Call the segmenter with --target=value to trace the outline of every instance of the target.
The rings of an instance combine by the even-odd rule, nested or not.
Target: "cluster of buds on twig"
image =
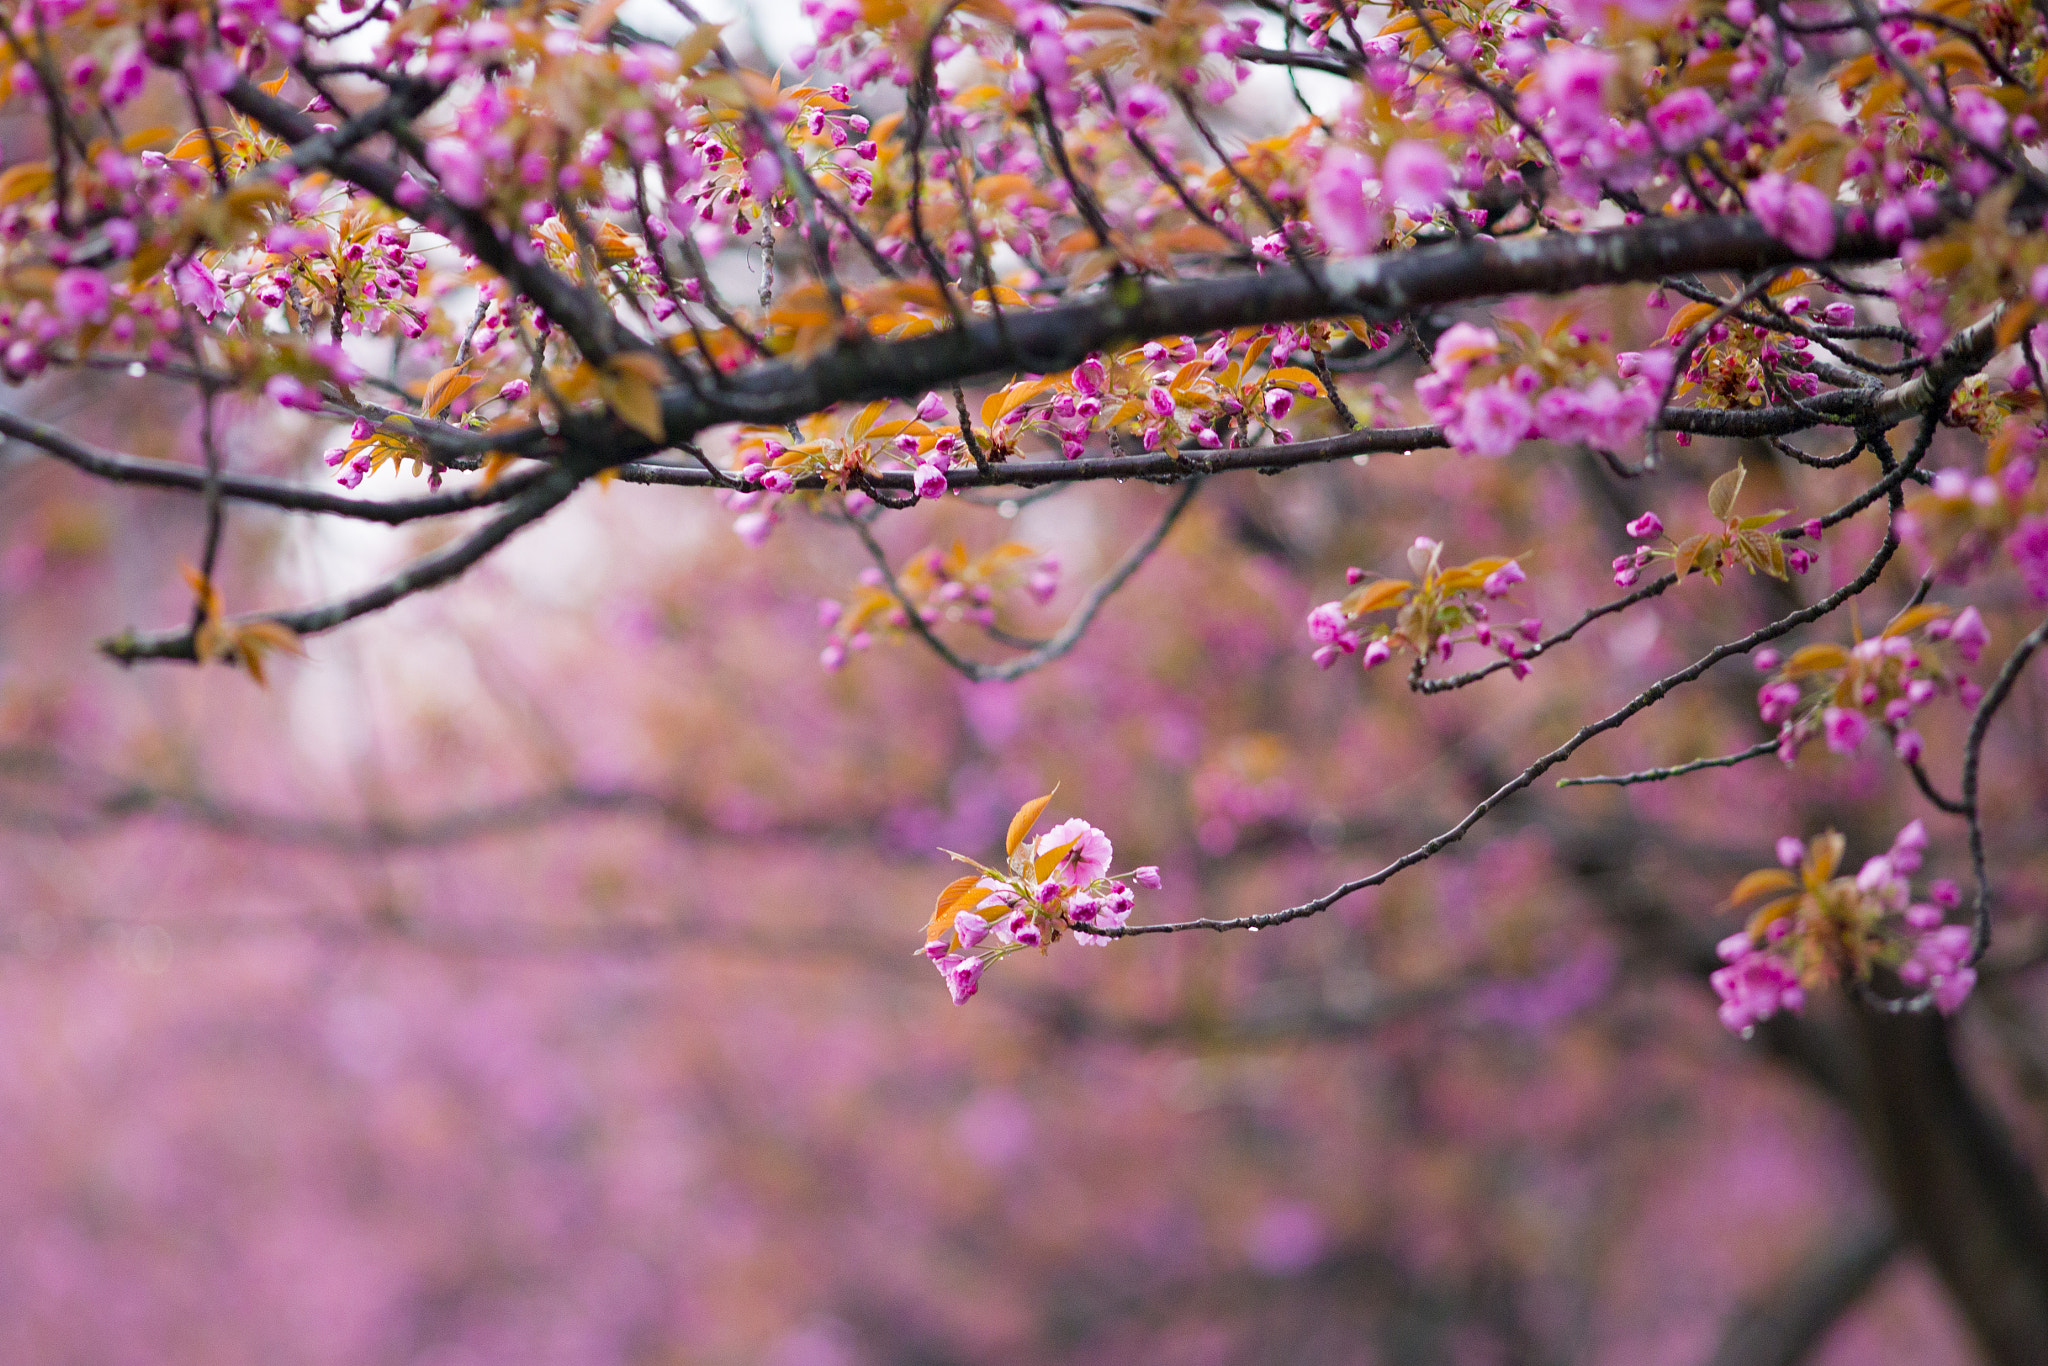
[[[1493,620],[1494,604],[1527,578],[1516,559],[1494,556],[1447,569],[1440,566],[1442,543],[1419,536],[1407,552],[1414,580],[1384,578],[1367,581],[1356,567],[1346,573],[1355,590],[1344,598],[1322,604],[1308,614],[1308,628],[1317,645],[1312,657],[1319,667],[1328,668],[1344,654],[1359,653],[1367,670],[1387,661],[1397,649],[1405,649],[1426,663],[1433,654],[1448,661],[1457,644],[1467,641],[1495,649],[1509,661],[1517,678],[1527,675],[1526,646],[1541,638],[1542,620],[1530,616],[1507,628]],[[1366,618],[1392,610],[1393,619],[1367,623]]]
[[[1626,525],[1629,535],[1644,542],[1631,554],[1618,557],[1611,563],[1617,587],[1632,587],[1644,566],[1657,559],[1669,559],[1681,580],[1697,570],[1718,585],[1727,569],[1738,567],[1785,581],[1791,573],[1804,573],[1814,562],[1812,553],[1800,545],[1786,545],[1786,539],[1795,535],[1818,541],[1824,529],[1819,519],[1811,519],[1796,530],[1781,532],[1766,529],[1789,514],[1784,508],[1738,517],[1734,509],[1747,473],[1741,465],[1716,479],[1708,491],[1708,509],[1719,528],[1678,541],[1666,536],[1663,547],[1652,543],[1664,533],[1664,524],[1655,512],[1646,512]]]

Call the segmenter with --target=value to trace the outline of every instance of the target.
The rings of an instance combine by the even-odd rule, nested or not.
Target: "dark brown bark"
[[[1851,1227],[1816,1251],[1808,1262],[1769,1296],[1744,1308],[1732,1321],[1708,1366],[1796,1366],[1818,1345],[1837,1321],[1862,1297],[1899,1250],[1902,1240],[1893,1224],[1883,1222]]]
[[[1972,1091],[1957,1064],[1949,1022],[1931,1013],[1891,1015],[1856,1011],[1854,1027],[1862,1050],[1867,1082],[1853,1113],[1902,1231],[1920,1246],[1973,1330],[1988,1359],[2002,1366],[2040,1366],[2048,1361],[2048,1199],[1997,1118]]]

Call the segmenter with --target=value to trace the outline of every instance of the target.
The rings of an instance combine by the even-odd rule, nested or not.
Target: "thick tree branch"
[[[672,388],[663,393],[664,441],[655,443],[612,418],[580,417],[552,435],[538,427],[476,439],[477,447],[538,456],[602,450],[618,465],[723,423],[782,424],[842,403],[917,396],[962,381],[1020,372],[1045,373],[1071,367],[1104,348],[1154,337],[1199,334],[1238,327],[1355,315],[1389,322],[1416,310],[1524,293],[1562,294],[1597,286],[1653,281],[1674,274],[1722,269],[1755,272],[1802,259],[1746,215],[1654,221],[1600,232],[1457,242],[1364,258],[1326,261],[1314,270],[1241,274],[1155,285],[1128,276],[1083,302],[1025,311],[1008,310],[1001,325],[990,318],[904,341],[853,343],[808,362],[768,362],[746,368],[715,394]],[[1893,252],[1871,234],[1843,233],[1832,259],[1843,264],[1887,259]],[[1804,416],[1763,430],[1796,430],[1835,415],[1824,402],[1788,410]],[[1753,435],[1755,414],[1725,414],[1729,435]],[[1863,408],[1862,395],[1848,395],[1844,411]]]

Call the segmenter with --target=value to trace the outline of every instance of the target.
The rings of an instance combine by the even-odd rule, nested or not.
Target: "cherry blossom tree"
[[[183,1107],[283,1085],[271,1290],[350,1325],[335,1360],[633,1359],[1047,1356],[1342,1359],[1339,1339],[1443,1359],[1799,1361],[1909,1254],[1984,1360],[2048,1361],[2047,1059],[2040,1048],[2048,493],[2038,322],[2048,326],[2048,19],[2030,5],[1851,0],[1438,4],[805,0],[803,37],[782,52],[688,4],[6,0],[0,196],[0,431],[12,446],[0,732],[20,947],[13,1035],[55,1030],[73,1060],[111,1057],[64,1003],[111,1000],[135,1024],[258,1028],[332,1056],[332,1086],[176,1051],[134,1134],[212,1132]],[[1689,1110],[1684,1132],[1736,1151],[1822,1115],[1859,1186],[1802,1152],[1775,1203],[1828,1235],[1715,1282],[1714,1332],[1662,1342],[1630,1319],[1627,1234],[1569,1276],[1555,1247],[1600,1223],[1571,1155],[1616,1111],[1600,1172],[1675,1160],[1642,1089]],[[1216,1123],[1138,1099],[1160,1047],[1248,1056],[1287,1045],[1274,1114],[1329,1201],[1256,1195]],[[26,1359],[118,1354],[171,1322],[192,1360],[274,1359],[275,1345],[181,1309],[173,1276],[94,1331],[22,1303]],[[132,1267],[49,1214],[76,1185],[57,1128],[33,1131],[22,1274],[55,1306]],[[923,1154],[873,1149],[832,1097],[983,1077],[952,1123],[975,1177],[954,1182],[930,1154],[943,1107],[915,1098],[886,1111]],[[1341,1173],[1348,1134],[1418,1183],[1441,1151],[1529,1164],[1510,1194],[1474,1174],[1411,1194]],[[439,1244],[393,1253],[412,1201],[453,1203],[420,1229],[511,1223],[496,1271]],[[123,1171],[128,1206],[234,1237],[208,1206],[140,1156]],[[501,1122],[512,1195],[467,1187],[433,1136]],[[1065,1060],[1086,1074],[1048,1151],[1014,1087]],[[44,961],[105,938],[125,971],[219,955],[148,990]],[[361,1277],[292,1276],[338,1226],[381,1246]],[[948,1252],[991,1220],[1029,1232],[1028,1248],[978,1252],[974,1313]],[[1229,1266],[1174,1245],[1229,1226],[1267,1289],[1233,1300]],[[1154,1148],[1125,1203],[1095,1206],[1123,1124]],[[339,1162],[379,1172],[375,1236],[319,1174]],[[583,1258],[574,1313],[494,1312]],[[769,1241],[809,1319],[729,1260]],[[302,1135],[355,1089],[376,1094],[374,1130]],[[1370,1074],[1318,1089],[1316,1053],[1370,1039]],[[932,1006],[975,1004],[911,1030],[898,1017],[917,957]],[[37,1106],[34,1046],[4,1078],[11,1109]],[[1647,1204],[1715,1201],[1675,1177],[1629,1188]],[[714,1114],[693,1136],[642,1131],[649,1112]],[[1943,1350],[1902,1331],[1866,1349],[1913,1361]],[[696,1221],[646,1215],[689,1186],[707,1201]],[[1711,1002],[1735,1062],[1698,1061]],[[777,1135],[782,1175],[747,1164],[756,1127]],[[631,1024],[616,1065],[596,1041],[608,1009]],[[1488,1031],[1530,1040],[1527,1068],[1487,1052]],[[654,982],[631,961],[674,948],[690,961]],[[1365,1098],[1392,1087],[1414,1099],[1397,1124]],[[1271,1338],[1295,1295],[1317,1329]],[[660,1167],[684,1148],[727,1186]],[[1517,1200],[1558,1206],[1517,1236]],[[1174,1200],[1220,1192],[1181,1229]],[[646,1266],[695,1278],[682,1302]]]

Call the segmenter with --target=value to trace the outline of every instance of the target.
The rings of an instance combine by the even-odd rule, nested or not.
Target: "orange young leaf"
[[[1788,890],[1797,886],[1797,880],[1788,869],[1774,867],[1755,870],[1743,877],[1730,894],[1725,904],[1732,906],[1743,904],[1765,893]]]
[[[427,383],[421,399],[422,413],[429,418],[437,417],[460,396],[477,383],[479,377],[468,374],[457,367],[438,371]]]
[[[1006,855],[1014,855],[1024,838],[1048,805],[1057,788],[1052,792],[1024,804],[1015,814],[1008,828],[1006,839]]]
[[[1355,616],[1397,605],[1414,587],[1410,582],[1402,580],[1381,579],[1363,585],[1345,598],[1340,604],[1347,615]]]
[[[1038,853],[1033,867],[1033,874],[1035,879],[1042,882],[1057,868],[1059,864],[1073,849],[1078,842],[1078,838],[1055,848]]]
[[[981,882],[980,876],[971,874],[956,879],[948,884],[938,895],[933,914],[925,929],[925,941],[929,942],[946,937],[950,932],[953,919]]]

